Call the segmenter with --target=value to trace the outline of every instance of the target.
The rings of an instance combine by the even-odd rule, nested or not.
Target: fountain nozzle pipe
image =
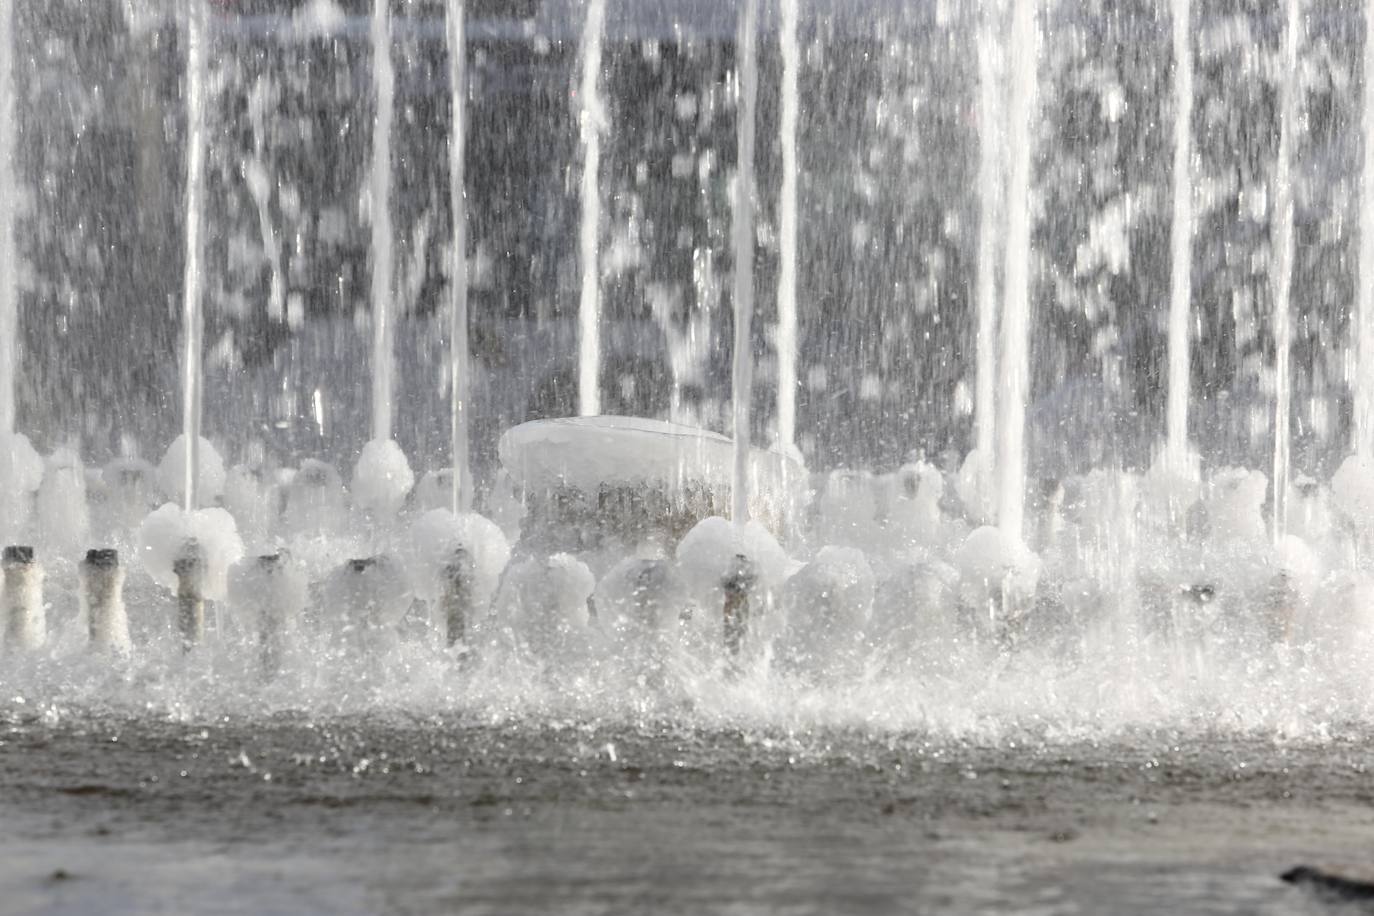
[[[465,640],[467,633],[467,624],[473,604],[475,565],[472,555],[466,548],[460,546],[454,550],[442,569],[443,588],[440,600],[446,625],[446,640],[449,647]]]
[[[3,593],[0,602],[3,607],[5,626],[5,647],[10,650],[33,650],[42,646],[46,638],[46,625],[43,598],[44,569],[36,562],[33,548],[29,546],[6,546],[0,561],[4,575]]]
[[[108,650],[127,655],[131,648],[127,616],[122,595],[124,575],[116,549],[89,549],[79,569],[82,586],[82,600],[87,620],[91,649]]]
[[[732,656],[738,656],[748,629],[750,609],[750,598],[758,579],[757,565],[745,554],[737,554],[732,568],[721,582],[725,595],[723,611],[724,639],[727,652]]]
[[[204,584],[206,565],[205,551],[196,538],[188,538],[183,544],[173,563],[173,571],[177,579],[178,627],[184,651],[189,651],[204,640],[205,613],[204,602]]]

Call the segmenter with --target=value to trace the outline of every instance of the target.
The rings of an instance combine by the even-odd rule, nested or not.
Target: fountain
[[[447,37],[450,60],[452,127],[449,142],[449,173],[452,228],[451,295],[449,339],[453,513],[470,511],[472,502],[471,472],[469,464],[469,445],[470,375],[469,371],[467,219],[465,172],[467,90],[465,18],[464,0],[450,0],[446,11]]]
[[[1188,462],[1188,406],[1190,387],[1190,331],[1194,221],[1192,199],[1194,193],[1192,161],[1193,71],[1191,0],[1174,0],[1171,12],[1174,61],[1173,83],[1174,103],[1173,206],[1171,236],[1170,304],[1168,330],[1168,390],[1166,440],[1166,465],[1183,472]]]
[[[206,7],[202,0],[193,0],[186,8],[187,63],[186,96],[187,133],[185,212],[186,230],[183,294],[183,343],[182,366],[184,473],[183,495],[184,507],[188,513],[199,507],[201,423],[202,413],[203,288],[202,265],[202,224],[205,208],[205,161],[206,157],[205,86],[207,60]]]
[[[779,121],[779,141],[782,159],[779,198],[779,263],[777,293],[778,320],[776,349],[778,355],[777,392],[777,443],[784,449],[796,448],[796,402],[798,342],[797,337],[798,178],[799,78],[801,51],[798,39],[799,0],[782,0],[779,44],[782,61],[782,97]]]
[[[1274,183],[1273,261],[1271,279],[1273,303],[1273,334],[1275,350],[1275,389],[1272,491],[1272,535],[1275,542],[1280,542],[1286,533],[1291,454],[1292,348],[1291,303],[1294,251],[1294,195],[1291,172],[1294,141],[1293,135],[1297,127],[1298,53],[1300,34],[1299,0],[1286,0],[1286,16],[1281,60],[1279,145]]]
[[[1073,898],[1080,874],[1130,881],[1149,903],[1207,892],[1211,911],[1281,909],[1258,882],[1213,880],[1271,860],[1293,823],[1303,853],[1356,848],[1374,683],[1374,9],[1287,0],[1242,9],[1208,0],[1116,3],[1110,17],[1084,5],[1002,0],[969,3],[550,0],[509,15],[483,3],[187,4],[166,21],[157,5],[120,5],[117,25],[0,0],[0,399],[0,818],[0,878],[92,846],[62,825],[111,818],[106,855],[137,808],[143,840],[215,851],[215,866],[190,873],[198,895],[249,837],[281,831],[272,866],[326,835],[388,844],[350,851],[349,869],[463,822],[463,862],[508,850],[512,823],[534,844],[554,821],[590,842],[543,849],[555,870],[521,872],[521,891],[548,909],[585,902],[563,877],[656,853],[663,816],[687,831],[682,848],[758,895],[757,862],[721,837],[848,855],[884,823],[869,900],[820,895],[823,909],[884,908],[883,887],[907,888],[930,822],[999,861],[1040,857],[994,899],[951,858],[947,907],[1024,904],[1025,879]],[[104,887],[115,871],[129,900],[170,873],[89,857],[63,894]],[[1158,865],[1200,849],[1216,872],[1158,882]],[[184,200],[165,203],[148,180],[185,173]],[[1315,797],[1345,804],[1355,825],[1339,835]],[[233,825],[180,815],[208,802],[236,811]],[[1067,876],[1064,863],[1102,848],[1118,859]],[[268,910],[261,883],[238,877],[244,908]],[[824,808],[843,844],[794,818]],[[652,899],[675,873],[658,867],[633,899]],[[441,869],[416,860],[387,893]],[[1056,839],[1053,857],[1019,840],[1030,832]],[[158,129],[184,103],[187,130]],[[980,812],[974,832],[945,809]],[[1073,831],[1039,808],[1076,812]]]
[[[732,518],[741,525],[749,518],[748,485],[751,441],[753,352],[752,325],[754,307],[755,207],[755,113],[757,94],[757,0],[745,0],[738,25],[736,83],[737,161],[733,192],[732,229],[734,262],[733,297],[734,319],[733,364],[731,393],[735,458],[733,486]]]
[[[391,210],[392,200],[392,133],[394,114],[395,75],[392,60],[392,41],[388,0],[374,0],[370,32],[372,52],[372,82],[375,100],[370,167],[369,196],[372,333],[372,440],[382,441],[391,439],[393,430],[394,376],[393,280],[394,266],[394,245]]]
[[[578,120],[582,151],[580,191],[581,198],[580,243],[581,292],[579,314],[578,413],[584,417],[600,414],[601,327],[599,238],[601,205],[599,183],[601,136],[607,117],[599,92],[606,10],[606,0],[589,0],[582,41],[582,76],[578,94],[580,102]]]
[[[1001,399],[998,421],[999,445],[997,459],[999,478],[998,524],[1007,537],[1018,541],[1024,536],[1025,468],[1025,418],[1029,389],[1029,352],[1031,297],[1031,173],[1035,148],[1031,131],[1037,120],[1038,47],[1037,0],[1014,0],[1010,42],[1012,50],[1010,70],[1012,88],[1008,114],[1010,130],[1007,143],[1012,152],[1007,198],[1004,308],[1001,317],[1001,343],[998,392]]]

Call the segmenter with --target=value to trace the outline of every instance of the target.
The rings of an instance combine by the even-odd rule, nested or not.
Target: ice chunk
[[[139,533],[139,553],[145,569],[157,583],[172,590],[178,585],[173,564],[187,539],[195,537],[204,552],[206,567],[204,583],[204,598],[221,601],[227,594],[227,577],[229,568],[243,556],[243,548],[233,517],[224,509],[213,507],[187,513],[175,504],[169,502],[153,512],[144,520]]]
[[[199,507],[213,506],[223,495],[226,475],[223,459],[208,440],[201,437],[197,454],[197,486]],[[178,436],[172,443],[158,467],[158,483],[165,497],[173,501],[184,502],[186,465],[185,434]]]
[[[352,489],[355,505],[379,518],[390,518],[398,512],[415,483],[414,474],[404,453],[397,442],[389,440],[372,440],[365,444],[355,467],[352,482]]]
[[[493,522],[475,513],[455,514],[446,509],[433,509],[420,516],[411,527],[406,559],[415,596],[430,602],[435,601],[443,591],[443,570],[459,548],[466,552],[472,563],[474,578],[471,594],[475,609],[483,616],[489,606],[510,557],[510,547],[503,533]]]

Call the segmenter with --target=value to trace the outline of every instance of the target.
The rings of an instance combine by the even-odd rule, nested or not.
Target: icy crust
[[[735,448],[731,439],[703,429],[641,418],[614,416],[537,420],[512,428],[500,438],[499,455],[502,466],[516,484],[528,490],[550,491],[566,486],[593,495],[607,485],[666,489],[670,495],[704,490],[711,507],[722,510],[729,505]],[[750,513],[779,522],[795,516],[805,477],[801,465],[779,452],[754,448],[750,454]]]

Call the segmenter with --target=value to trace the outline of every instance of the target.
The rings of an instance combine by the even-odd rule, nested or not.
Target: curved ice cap
[[[483,615],[488,607],[499,583],[501,575],[510,559],[510,546],[501,530],[495,523],[476,513],[455,514],[447,509],[433,509],[420,516],[412,525],[404,558],[410,573],[410,580],[416,596],[426,601],[435,601],[443,590],[443,571],[458,549],[464,550],[473,561],[474,578],[472,596],[475,606]]]
[[[761,524],[752,520],[742,526],[719,516],[703,519],[689,531],[677,548],[678,567],[692,597],[705,607],[719,607],[724,599],[722,581],[737,568],[737,558],[742,555],[752,561],[756,567],[759,584],[766,592],[776,588],[792,569],[791,560],[770,532]]]
[[[176,504],[168,503],[151,513],[144,521],[139,532],[139,554],[146,570],[157,583],[171,590],[178,585],[174,569],[176,559],[187,539],[195,538],[205,553],[206,571],[204,582],[204,598],[221,601],[227,594],[227,577],[229,568],[243,556],[244,550],[232,515],[220,508],[206,508],[187,513]]]
[[[355,506],[380,517],[390,517],[399,512],[415,483],[415,477],[405,454],[396,441],[378,439],[367,442],[361,452],[352,477],[352,490]]]
[[[197,456],[197,486],[200,508],[212,506],[223,496],[226,477],[225,465],[222,458],[210,442],[202,437],[199,441]],[[184,434],[174,439],[159,465],[157,471],[159,487],[168,499],[184,503],[186,464],[186,440]]]
[[[590,621],[588,601],[595,589],[595,578],[586,564],[569,554],[559,553],[546,557],[526,556],[513,561],[507,569],[494,605],[495,617],[499,625],[508,630],[514,639],[527,645],[537,656],[557,655],[566,649],[583,649]]]
[[[675,632],[685,611],[691,609],[692,604],[685,582],[671,561],[631,557],[619,562],[604,575],[596,587],[594,601],[600,619],[609,626],[613,635],[628,642],[661,636],[668,636]]]
[[[955,553],[953,561],[960,574],[961,588],[968,600],[982,601],[1005,590],[1020,598],[1033,596],[1039,579],[1040,561],[1024,543],[995,526],[983,526],[973,531]]]
[[[783,628],[777,642],[779,655],[785,662],[806,667],[847,660],[861,649],[860,641],[869,623],[875,596],[875,575],[863,551],[847,547],[827,546],[819,551],[815,558],[788,579],[782,588]]]
[[[326,615],[345,619],[349,624],[366,629],[393,627],[399,624],[411,607],[413,596],[401,564],[393,556],[383,555],[347,560],[325,579],[323,594]]]

